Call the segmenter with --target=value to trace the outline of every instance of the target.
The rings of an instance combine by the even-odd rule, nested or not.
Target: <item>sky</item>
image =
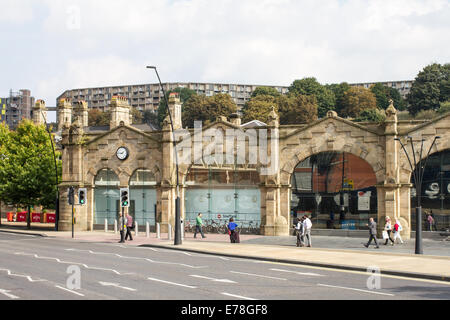
[[[131,84],[157,83],[156,75],[146,65],[156,65],[162,82],[214,82],[289,86],[296,78],[315,77],[320,83],[363,82],[398,80],[413,80],[419,71],[431,63],[450,63],[450,0],[68,0],[0,0],[1,9],[0,14],[0,96],[8,96],[9,90],[30,89],[35,99],[45,99],[47,106],[56,106],[56,97],[68,89]],[[56,116],[50,114],[49,122]]]

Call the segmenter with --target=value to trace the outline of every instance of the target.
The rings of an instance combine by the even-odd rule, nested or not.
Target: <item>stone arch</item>
[[[375,152],[371,152],[360,143],[357,141],[354,143],[346,143],[343,148],[336,147],[335,143],[331,146],[325,142],[317,147],[317,145],[304,147],[298,146],[294,151],[294,155],[289,158],[286,162],[280,164],[280,181],[282,185],[290,185],[291,178],[295,168],[299,163],[312,156],[324,152],[344,152],[352,154],[368,162],[375,174],[378,183],[385,181],[385,172],[383,163],[385,158],[374,154]]]

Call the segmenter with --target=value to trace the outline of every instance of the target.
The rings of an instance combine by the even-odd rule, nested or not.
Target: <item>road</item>
[[[85,242],[77,240],[65,240],[27,235],[12,234],[0,232],[0,300],[115,300],[119,299],[140,300],[301,300],[318,299],[361,300],[450,299],[450,283],[388,276],[374,277],[369,283],[380,285],[371,290],[367,285],[370,274],[366,273],[276,263],[192,253],[167,249],[138,247],[119,244]],[[78,270],[80,289],[76,287]]]

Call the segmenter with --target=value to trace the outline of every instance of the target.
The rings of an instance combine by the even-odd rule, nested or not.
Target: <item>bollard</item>
[[[169,240],[172,240],[172,227],[169,223],[168,225],[168,236]]]
[[[138,224],[136,220],[135,222],[135,234],[136,238],[138,235]]]
[[[146,237],[149,238],[150,236],[150,225],[148,221],[146,223]]]
[[[159,240],[161,236],[160,235],[160,223],[157,223],[156,228],[157,226],[156,235]]]
[[[105,219],[105,226],[104,227],[105,233],[108,232],[108,221],[109,220]]]
[[[117,234],[117,220],[114,220],[114,233]]]

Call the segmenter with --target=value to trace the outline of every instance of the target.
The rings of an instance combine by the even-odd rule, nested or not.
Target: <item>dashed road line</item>
[[[223,292],[220,294],[227,296],[237,298],[243,300],[258,300],[258,299],[246,297],[238,295],[228,293],[224,292]]]
[[[192,286],[178,283],[167,281],[159,279],[148,277],[147,279],[152,281],[159,282],[172,285],[184,287],[192,289],[196,289],[197,288],[196,286]]]
[[[48,280],[42,279],[34,279],[30,276],[25,275],[17,274],[12,273],[9,269],[0,269],[0,271],[5,271],[8,275],[9,276],[22,277],[26,278],[29,282],[35,282],[46,281]]]
[[[10,290],[0,289],[0,294],[2,294],[11,299],[20,299],[19,297],[9,293],[10,292],[11,292]]]
[[[292,273],[303,276],[310,276],[321,277],[324,276],[316,273],[306,273],[294,271],[281,269],[280,269],[273,268],[269,270],[280,272]]]
[[[372,291],[360,289],[344,287],[339,286],[335,286],[323,284],[317,284],[318,286],[334,288],[346,290],[350,290],[354,291],[363,292],[371,294],[385,295],[388,296],[394,296],[394,294],[382,293],[383,292]]]
[[[55,285],[55,287],[66,291],[76,295],[84,297],[85,295],[75,291],[68,289],[58,285]]]
[[[234,271],[230,271],[230,273],[233,273],[238,274],[251,276],[264,278],[276,280],[286,281],[288,279],[282,278],[269,276],[256,274],[241,272]]]

